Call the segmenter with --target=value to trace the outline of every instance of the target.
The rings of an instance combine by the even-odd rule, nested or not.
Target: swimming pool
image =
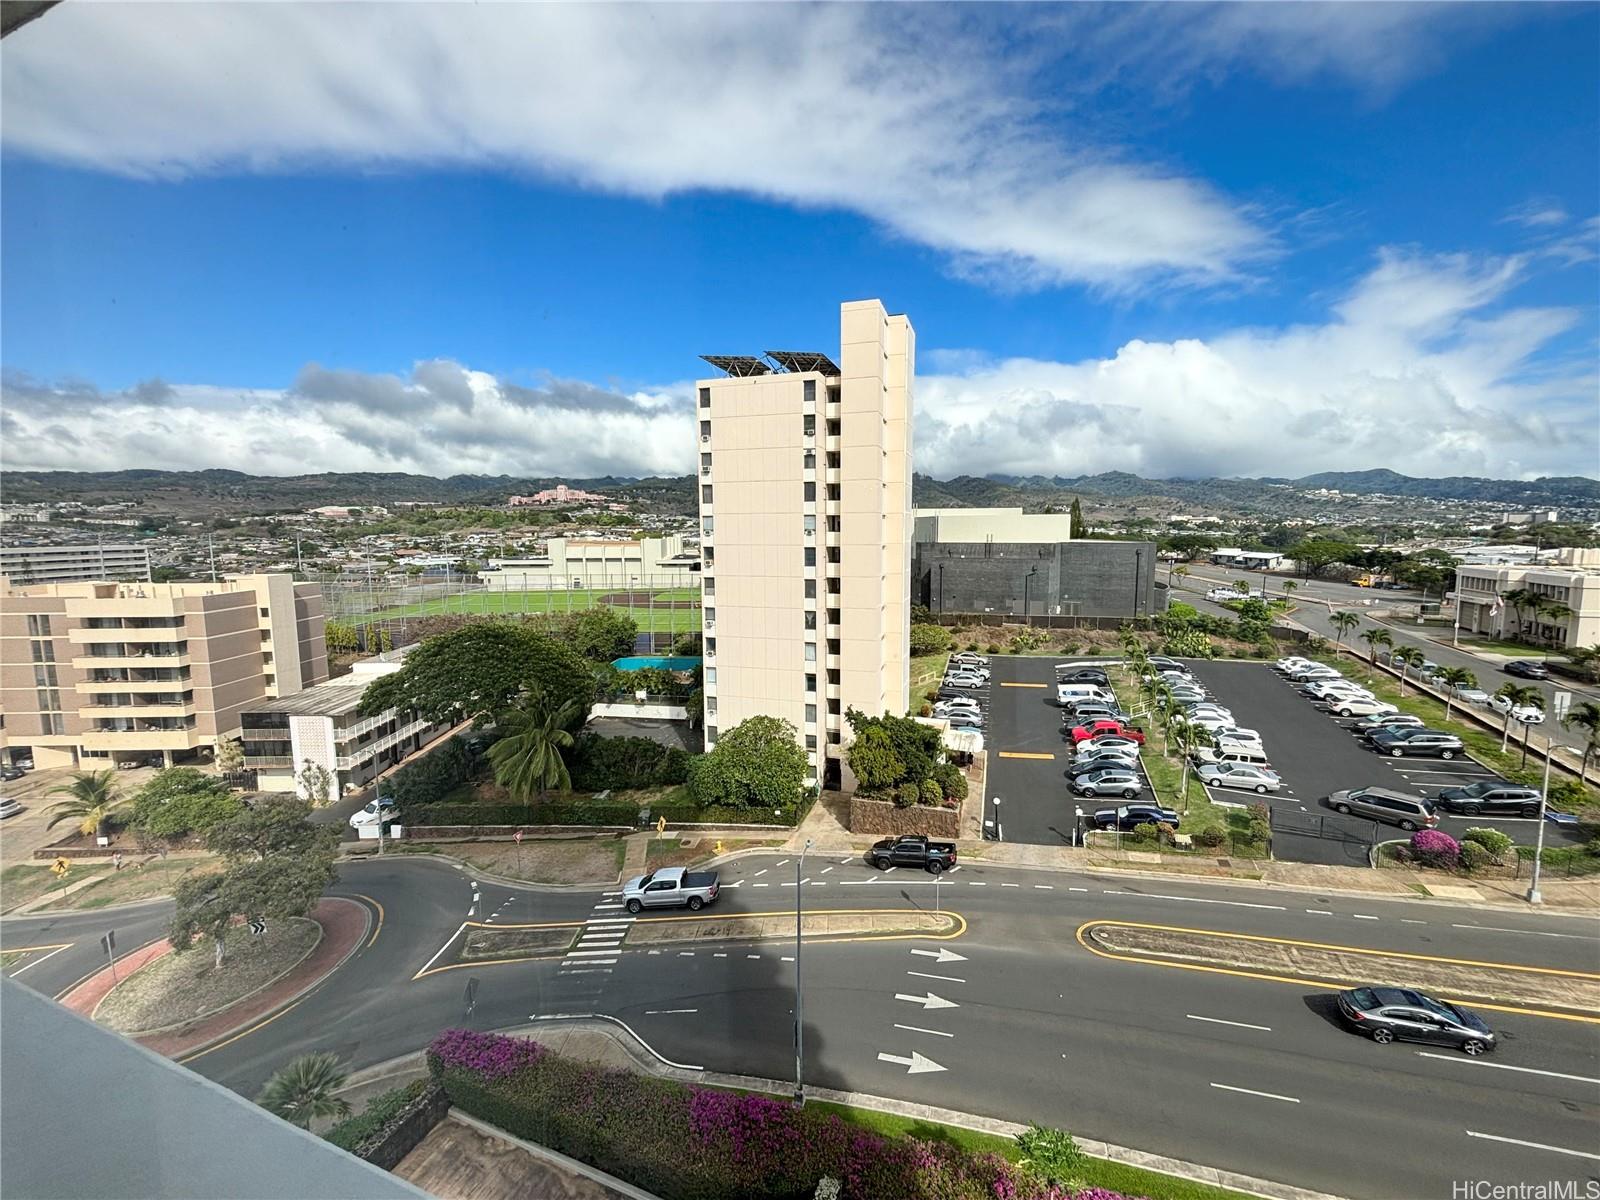
[[[691,671],[701,666],[702,658],[698,656],[640,656],[621,657],[611,664],[620,671],[631,671],[650,668],[678,671]]]

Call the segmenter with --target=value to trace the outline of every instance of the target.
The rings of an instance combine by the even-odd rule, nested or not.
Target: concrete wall
[[[1011,508],[929,509],[918,508],[915,512],[915,538],[917,542],[949,542],[953,543],[990,541],[1024,543],[1056,543],[1070,541],[1073,537],[1070,514],[1026,514],[1021,507]]]
[[[926,543],[916,546],[912,597],[936,612],[1022,614],[1025,596],[1030,616],[1142,616],[1161,611],[1157,588],[1155,543],[1084,540],[1050,544],[1022,543]]]

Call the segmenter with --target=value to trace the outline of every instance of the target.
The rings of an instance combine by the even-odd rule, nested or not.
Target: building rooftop
[[[267,699],[247,706],[245,711],[254,713],[271,712],[310,716],[340,716],[355,711],[368,683],[348,684],[341,680],[315,686],[289,696]]]

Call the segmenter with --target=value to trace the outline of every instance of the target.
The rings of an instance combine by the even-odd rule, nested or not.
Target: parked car
[[[1543,664],[1526,660],[1514,660],[1504,665],[1503,670],[1508,674],[1533,680],[1543,680],[1548,678],[1548,670]]]
[[[1056,683],[1091,683],[1103,686],[1109,686],[1109,676],[1104,670],[1096,668],[1086,668],[1063,674],[1058,673]]]
[[[19,768],[11,766],[0,767],[0,780],[7,781],[13,781],[23,779],[26,773]]]
[[[719,893],[719,880],[717,871],[691,872],[682,867],[662,867],[651,873],[629,879],[623,888],[623,900],[629,913],[639,913],[643,908],[684,907],[696,911],[715,900]]]
[[[20,814],[25,809],[18,801],[6,798],[0,798],[0,819],[6,818]]]
[[[1120,829],[1125,832],[1132,831],[1138,824],[1166,824],[1176,827],[1179,821],[1179,815],[1176,811],[1149,804],[1135,804],[1095,810],[1091,818],[1093,825],[1099,829]]]
[[[904,835],[880,839],[867,851],[866,862],[880,870],[886,870],[893,866],[908,866],[919,867],[934,875],[957,865],[957,848],[954,842],[929,840],[925,835]]]
[[[1291,655],[1279,659],[1273,664],[1274,668],[1281,672],[1285,672],[1296,667],[1316,665],[1313,660],[1300,656]]]
[[[945,686],[968,690],[986,687],[987,680],[979,676],[971,674],[953,674],[946,676],[944,682]]]
[[[1497,713],[1504,715],[1509,712],[1512,719],[1521,723],[1530,725],[1544,723],[1545,713],[1542,707],[1531,705],[1513,705],[1508,698],[1496,695],[1489,698],[1489,707]]]
[[[34,771],[35,767],[34,760],[29,756],[25,756],[14,759],[12,765],[26,772]]]
[[[1327,700],[1341,695],[1364,696],[1371,697],[1374,693],[1356,682],[1342,680],[1316,680],[1300,685],[1299,689],[1301,693],[1314,699]]]
[[[1158,669],[1175,669],[1187,673],[1189,669],[1183,662],[1170,656],[1162,655],[1149,656],[1147,661],[1154,667]]]
[[[1369,739],[1377,751],[1394,757],[1425,756],[1451,759],[1465,752],[1461,738],[1447,732],[1425,729],[1397,729],[1375,734]]]
[[[1207,600],[1216,603],[1238,600],[1244,598],[1244,594],[1228,587],[1215,587],[1208,589],[1206,595]]]
[[[933,707],[935,713],[945,712],[965,711],[975,714],[981,714],[982,708],[975,699],[968,696],[962,696],[936,702]]]
[[[391,797],[383,797],[369,802],[361,809],[351,815],[347,824],[356,829],[383,821],[388,822],[396,820],[398,816],[398,809]]]
[[[1420,728],[1425,724],[1420,717],[1404,713],[1393,712],[1389,713],[1375,713],[1363,718],[1353,727],[1356,733],[1362,736],[1381,730],[1411,727]]]
[[[1312,664],[1304,666],[1297,666],[1285,672],[1285,676],[1293,682],[1302,683],[1314,680],[1331,680],[1343,678],[1342,674],[1333,668],[1320,664]]]
[[[1370,696],[1353,695],[1337,697],[1328,701],[1328,708],[1341,717],[1361,717],[1391,715],[1399,712],[1394,704],[1378,700]]]
[[[1449,690],[1456,700],[1464,703],[1481,706],[1487,705],[1490,700],[1490,694],[1477,686],[1453,686]]]
[[[962,664],[980,667],[987,667],[989,661],[987,657],[968,651],[952,653],[948,661],[950,665]]]
[[[1234,717],[1230,714],[1225,713],[1221,714],[1202,712],[1190,717],[1190,723],[1198,727],[1203,728],[1214,734],[1218,731],[1225,729],[1232,728],[1234,724]]]
[[[1091,757],[1104,753],[1117,754],[1131,763],[1137,760],[1140,748],[1139,744],[1127,739],[1109,736],[1075,744],[1074,761]]]
[[[1124,754],[1107,752],[1102,754],[1092,754],[1080,759],[1073,759],[1065,773],[1068,780],[1077,779],[1090,772],[1110,767],[1118,767],[1129,768],[1135,760]]]
[[[1444,788],[1437,792],[1434,798],[1437,807],[1449,813],[1471,816],[1480,814],[1534,818],[1538,816],[1542,794],[1535,788],[1514,784],[1504,780],[1477,781],[1469,785]]]
[[[1119,795],[1126,799],[1132,799],[1144,789],[1139,776],[1132,767],[1109,766],[1096,771],[1088,772],[1072,781],[1072,788],[1079,796],[1094,796]]]
[[[1109,737],[1113,737],[1134,742],[1141,745],[1145,744],[1145,735],[1139,728],[1125,725],[1116,720],[1096,720],[1086,725],[1074,726],[1071,730],[1071,736],[1074,742],[1084,742]]]
[[[1277,773],[1263,766],[1236,762],[1221,762],[1203,765],[1198,768],[1198,776],[1205,785],[1247,789],[1262,795],[1281,789],[1282,782]]]
[[[1487,1024],[1470,1010],[1410,989],[1371,985],[1338,992],[1337,1005],[1341,1015],[1350,1026],[1382,1045],[1398,1040],[1450,1046],[1474,1057],[1495,1047],[1498,1038]]]
[[[1339,813],[1358,815],[1397,826],[1406,831],[1436,827],[1440,820],[1431,802],[1419,797],[1379,787],[1336,791],[1328,797],[1328,805]]]

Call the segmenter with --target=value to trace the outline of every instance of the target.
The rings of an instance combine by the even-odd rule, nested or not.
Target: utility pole
[[[813,840],[808,838],[803,846],[796,864],[795,984],[794,1021],[795,1065],[795,1108],[803,1107],[805,1099],[803,1084],[803,1031],[801,970],[802,962],[802,872],[805,855],[813,845]]]

